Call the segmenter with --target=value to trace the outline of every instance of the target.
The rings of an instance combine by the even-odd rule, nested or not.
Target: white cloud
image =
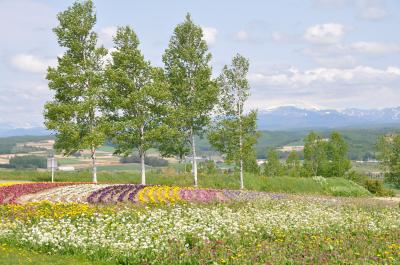
[[[311,43],[318,44],[331,44],[338,43],[343,37],[345,32],[345,28],[344,25],[337,23],[328,23],[324,24],[318,24],[310,27],[306,29],[306,31],[304,35],[304,39]]]
[[[388,43],[368,42],[355,42],[357,43],[350,44],[350,49],[357,52],[364,53],[378,53],[376,54],[383,53],[391,53],[400,52],[400,44]]]
[[[345,68],[353,66],[356,64],[356,59],[351,55],[341,55],[339,56],[317,56],[313,58],[314,62],[321,66],[337,68]]]
[[[52,66],[56,64],[56,59],[46,59],[40,58],[36,56],[28,54],[20,54],[11,58],[11,64],[18,69],[26,72],[35,73],[45,73],[48,67],[48,66]]]
[[[241,30],[237,32],[236,31],[235,38],[236,39],[240,41],[245,41],[249,39],[249,33],[248,35],[247,31],[243,30]]]
[[[284,87],[301,88],[313,86],[319,87],[322,84],[337,84],[345,85],[366,84],[370,85],[375,84],[384,84],[396,80],[400,81],[400,68],[396,67],[389,67],[383,70],[366,66],[358,66],[350,69],[328,68],[322,67],[304,71],[301,71],[295,68],[289,68],[286,72],[266,74],[264,73],[254,73],[249,76],[250,80],[255,84],[262,85]]]
[[[217,36],[218,32],[218,30],[216,28],[212,27],[202,27],[203,33],[203,38],[207,43],[209,45],[213,45],[216,41]]]
[[[384,2],[380,0],[359,0],[358,2],[358,6],[359,12],[358,10],[359,16],[360,18],[368,20],[378,20],[382,19],[386,17],[388,13],[384,5]]]
[[[272,71],[255,72],[249,75],[250,83],[253,90],[252,95],[249,100],[249,104],[253,108],[258,108],[263,109],[270,106],[289,105],[302,105],[307,104],[320,106],[324,108],[345,108],[350,106],[360,108],[379,108],[391,106],[397,106],[400,99],[398,88],[400,84],[400,68],[395,66],[391,66],[384,69],[375,68],[367,66],[359,66],[345,69],[323,67],[306,70],[300,70],[294,67]]]

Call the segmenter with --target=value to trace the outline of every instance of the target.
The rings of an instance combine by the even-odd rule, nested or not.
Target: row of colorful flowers
[[[19,183],[0,187],[0,204],[15,203],[24,204],[45,201],[56,203],[65,203],[72,202],[77,203],[104,204],[128,202],[137,203],[154,203],[161,204],[165,203],[190,202],[208,203],[213,202],[223,202],[233,200],[249,200],[267,196],[266,193],[258,192],[209,189],[198,189],[173,186],[169,186],[125,184],[102,184],[80,183]]]

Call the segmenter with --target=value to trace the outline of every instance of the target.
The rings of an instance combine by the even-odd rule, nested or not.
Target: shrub
[[[334,186],[330,188],[330,194],[334,195],[333,196],[352,197],[358,197],[367,195],[364,191],[356,187],[344,186]]]
[[[151,156],[149,157],[145,157],[145,164],[149,166],[158,167],[163,167],[168,166],[168,161],[164,159],[156,157],[151,157]],[[120,160],[121,163],[141,163],[140,158],[139,156],[129,156],[127,157],[122,157]]]
[[[379,180],[371,179],[367,179],[369,180],[365,180],[364,185],[365,188],[373,194],[377,195],[378,196],[385,196],[392,197],[395,195],[393,190],[384,188],[383,181]]]
[[[359,173],[353,170],[345,174],[345,178],[354,182],[360,185],[364,186],[365,181],[369,178],[365,175]]]
[[[42,156],[28,155],[26,156],[16,156],[10,159],[9,163],[11,168],[15,168],[19,169],[26,168],[47,168],[47,158]]]

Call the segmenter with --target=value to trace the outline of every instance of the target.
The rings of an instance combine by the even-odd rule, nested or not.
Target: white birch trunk
[[[191,130],[191,138],[192,156],[192,167],[194,179],[194,186],[197,187],[198,187],[197,167],[196,154],[195,137],[193,131],[193,127]]]
[[[144,128],[142,125],[140,129],[141,131],[141,145],[139,149],[139,153],[141,161],[141,184],[144,185],[146,184],[145,165],[145,153],[143,145],[144,143]]]
[[[97,183],[97,175],[96,158],[96,150],[93,146],[91,149],[92,166],[92,181],[93,183]]]
[[[244,189],[243,170],[243,159],[242,144],[243,146],[242,140],[242,136],[241,134],[239,138],[240,142],[240,171],[240,189]]]
[[[145,185],[146,184],[145,167],[145,156],[144,152],[141,151],[140,153],[141,163],[141,184]]]

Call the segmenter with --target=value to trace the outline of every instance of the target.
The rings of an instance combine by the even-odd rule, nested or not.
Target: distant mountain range
[[[33,136],[43,136],[50,135],[49,131],[42,127],[22,128],[12,128],[7,125],[0,124],[0,137],[20,136],[28,136],[26,135]]]
[[[367,127],[386,126],[396,126],[400,127],[400,107],[379,109],[370,109],[366,110],[362,109],[352,108],[342,110],[324,109],[307,109],[290,106],[284,106],[266,110],[259,110],[258,115],[258,130],[282,130],[305,129],[325,129],[349,127],[363,128]],[[42,127],[22,128],[14,128],[6,124],[0,124],[0,137],[19,136],[32,135],[39,136],[50,135],[49,131]]]
[[[305,109],[289,106],[284,106],[266,110],[260,110],[258,113],[258,129],[263,130],[277,130],[315,128],[331,128],[354,127],[367,127],[383,125],[392,126],[400,125],[400,107],[379,109],[371,109],[367,110],[352,108],[341,110],[337,110],[327,109],[323,110],[317,109]]]

